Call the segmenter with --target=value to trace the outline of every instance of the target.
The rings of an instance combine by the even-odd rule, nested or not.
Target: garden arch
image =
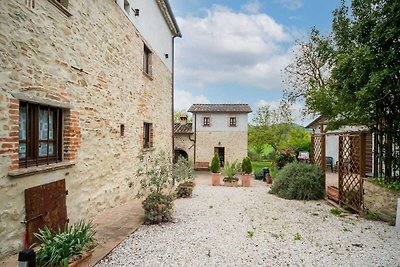
[[[311,148],[310,159],[311,163],[320,166],[324,173],[324,177],[326,180],[325,172],[326,168],[325,141],[327,135],[337,135],[339,140],[338,145],[338,174],[339,196],[339,204],[358,212],[362,211],[363,207],[363,179],[366,175],[366,140],[367,132],[360,132],[338,132],[313,134],[311,138]]]

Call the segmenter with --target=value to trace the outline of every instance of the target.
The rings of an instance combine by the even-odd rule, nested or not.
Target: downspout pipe
[[[164,0],[168,13],[169,13],[175,28],[176,32],[172,37],[172,61],[171,65],[172,77],[171,76],[172,82],[171,81],[172,87],[172,93],[171,91],[172,103],[171,108],[172,114],[171,118],[172,128],[172,134],[171,132],[172,140],[172,154],[174,158],[174,149],[175,151],[174,140],[174,87],[175,83],[174,80],[175,74],[174,70],[175,60],[175,43],[174,41],[176,37],[182,37],[182,35],[174,15],[170,4],[168,0]]]
[[[173,38],[178,37],[182,38],[182,35],[176,20],[169,2],[168,0],[165,0],[165,3],[168,11],[171,17],[173,23],[175,27],[177,33],[173,36]]]
[[[175,43],[174,41],[176,37],[182,37],[182,36],[179,31],[178,34],[174,35],[172,38],[172,64],[171,68],[172,74],[171,80],[172,78],[171,84],[172,82],[172,88],[171,92],[172,102],[171,108],[172,114],[171,118],[172,128],[172,154],[174,159],[175,157],[175,151],[174,132],[174,88],[175,84],[174,80],[175,76],[174,68],[175,62]]]

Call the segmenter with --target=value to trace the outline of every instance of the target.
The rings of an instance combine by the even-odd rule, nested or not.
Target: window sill
[[[53,163],[48,165],[34,166],[26,168],[21,168],[17,170],[13,171],[8,172],[8,176],[16,178],[19,177],[27,176],[39,173],[48,172],[66,168],[70,167],[76,164],[76,162],[74,161],[62,161],[64,162],[57,163]]]
[[[143,75],[148,79],[152,81],[153,79],[153,77],[149,74],[143,71],[142,70]]]
[[[51,3],[56,7],[65,15],[68,17],[72,16],[72,15],[68,10],[67,8],[66,8],[61,4],[57,1],[55,0],[47,0]]]
[[[155,150],[155,148],[153,147],[149,148],[144,148],[143,147],[142,152],[146,153],[144,152],[150,152]]]

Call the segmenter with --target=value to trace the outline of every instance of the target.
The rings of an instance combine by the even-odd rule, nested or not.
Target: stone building
[[[248,104],[193,104],[187,111],[193,113],[193,122],[190,127],[181,125],[179,127],[175,126],[175,153],[187,152],[189,159],[193,159],[196,169],[206,169],[208,168],[214,153],[219,153],[222,166],[226,161],[231,162],[235,160],[241,161],[247,155],[248,139],[248,113],[253,112]]]
[[[73,222],[83,217],[91,218],[100,211],[123,203],[135,196],[135,189],[129,189],[127,180],[134,173],[138,154],[164,150],[172,153],[173,83],[174,38],[181,35],[168,0],[105,0],[101,1],[55,0],[16,0],[12,1],[0,1],[0,232],[0,258],[22,249],[24,237],[33,242],[32,233],[45,224],[55,226],[68,220]]]

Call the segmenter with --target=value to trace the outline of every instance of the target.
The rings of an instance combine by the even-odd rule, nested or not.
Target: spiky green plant
[[[96,241],[94,237],[95,233],[96,233],[92,222],[86,222],[81,220],[71,226],[66,225],[63,232],[60,228],[53,232],[46,226],[37,233],[34,234],[37,239],[42,243],[32,245],[37,246],[39,249],[36,255],[37,266],[68,266],[68,263],[72,261],[91,249],[96,245]]]

